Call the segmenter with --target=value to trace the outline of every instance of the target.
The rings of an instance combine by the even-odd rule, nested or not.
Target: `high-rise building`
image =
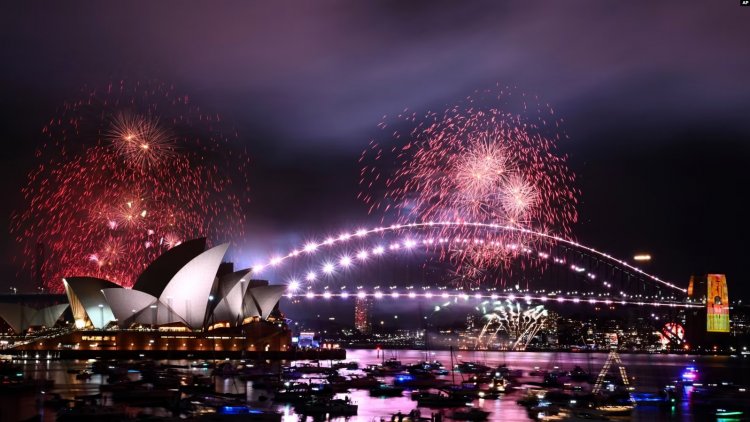
[[[722,274],[706,274],[691,277],[687,292],[689,298],[698,303],[704,303],[704,307],[687,309],[684,326],[686,339],[690,348],[701,346],[709,349],[723,344],[728,340],[727,335],[730,331],[730,308],[726,276]]]
[[[355,327],[360,333],[368,335],[372,333],[372,323],[371,319],[372,315],[372,302],[367,298],[357,298],[355,304],[355,313],[354,317]]]

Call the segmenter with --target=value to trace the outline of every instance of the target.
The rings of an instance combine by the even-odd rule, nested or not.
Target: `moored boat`
[[[490,412],[476,408],[472,408],[460,409],[455,410],[451,415],[454,420],[482,421],[487,420]]]
[[[380,397],[394,397],[401,396],[404,390],[404,387],[393,386],[385,384],[381,384],[375,387],[374,387],[369,390],[371,396]]]
[[[332,417],[343,416],[357,416],[358,406],[347,400],[339,399],[323,399],[316,398],[297,405],[295,408],[296,412],[302,415],[317,416],[323,416],[328,415]]]
[[[417,399],[418,407],[441,408],[445,408],[462,407],[472,400],[470,400],[463,396],[452,394],[445,392],[440,392],[436,393],[421,393]]]

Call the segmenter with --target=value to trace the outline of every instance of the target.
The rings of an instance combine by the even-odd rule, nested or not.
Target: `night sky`
[[[581,191],[580,220],[572,232],[579,241],[627,259],[638,251],[648,251],[655,257],[647,270],[684,286],[692,272],[723,272],[728,275],[730,295],[749,297],[746,263],[750,149],[750,7],[740,7],[738,0],[715,2],[534,1],[530,2],[326,2],[119,2],[5,2],[0,8],[1,53],[0,138],[3,142],[0,214],[7,223],[12,210],[22,205],[20,190],[33,163],[33,148],[45,140],[40,129],[66,98],[76,97],[83,86],[103,86],[111,81],[157,79],[174,85],[204,108],[220,114],[234,125],[253,160],[248,252],[286,250],[300,240],[369,221],[365,206],[357,201],[358,159],[383,116],[404,110],[440,110],[477,90],[507,84],[553,105],[570,139],[560,144],[560,151],[568,154]],[[15,244],[7,229],[0,246],[0,288],[22,285],[29,275],[19,275],[11,259]]]

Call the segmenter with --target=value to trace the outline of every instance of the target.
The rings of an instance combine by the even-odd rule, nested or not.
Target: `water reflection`
[[[721,356],[641,355],[620,355],[629,374],[635,378],[636,389],[643,391],[656,391],[672,380],[676,379],[686,366],[693,365],[699,368],[703,376],[718,380],[746,384],[748,375],[747,364],[744,360]],[[452,356],[454,364],[460,361],[477,361],[493,367],[501,364],[527,372],[537,367],[543,370],[552,370],[555,366],[567,371],[578,365],[588,372],[598,373],[607,357],[607,353],[542,353],[520,352],[483,352],[459,351]],[[29,360],[17,362],[23,364],[26,375],[38,379],[52,379],[55,383],[52,393],[58,393],[64,398],[97,394],[100,385],[107,382],[107,377],[96,373],[88,380],[77,379],[75,372],[85,369],[91,363],[86,361],[39,361]],[[339,399],[347,396],[359,406],[358,415],[346,420],[355,421],[390,420],[390,415],[400,412],[407,414],[417,406],[407,390],[402,397],[388,398],[370,397],[368,390],[350,390],[349,394],[338,394]],[[256,402],[282,412],[285,421],[296,421],[302,419],[295,414],[293,406],[275,403],[266,399],[273,395],[265,390],[253,387],[253,381],[243,381],[236,377],[215,377],[216,392],[242,395],[250,402]],[[369,364],[376,364],[387,358],[396,358],[407,364],[423,360],[438,360],[448,367],[451,363],[451,353],[446,351],[430,352],[410,350],[381,352],[376,350],[350,350],[347,354],[347,360],[358,362],[361,368]],[[516,404],[518,394],[507,394],[496,400],[474,400],[474,405],[491,412],[491,420],[518,421],[529,421],[526,409]],[[671,409],[661,410],[655,407],[639,406],[634,413],[632,420],[656,420],[671,416],[679,420],[693,421],[688,400],[682,400]],[[185,360],[163,361],[163,363],[188,367],[180,371],[188,374],[210,375],[209,369]],[[39,409],[43,420],[54,420],[54,415]],[[439,411],[422,408],[422,416],[428,416]],[[128,379],[139,380],[140,373],[127,373]],[[152,409],[138,409],[140,413],[160,414]],[[448,375],[441,377],[452,382],[452,376]],[[33,401],[22,406],[36,406]],[[456,375],[456,382],[460,381],[460,375]],[[327,366],[329,362],[320,362]],[[341,370],[345,374],[350,372]]]

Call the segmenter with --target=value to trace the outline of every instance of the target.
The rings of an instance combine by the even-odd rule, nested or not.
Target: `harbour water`
[[[521,370],[525,374],[537,368],[543,371],[556,369],[570,370],[577,366],[595,375],[600,371],[607,359],[607,353],[482,352],[468,351],[457,351],[452,354],[448,351],[394,350],[348,350],[347,361],[357,362],[361,369],[368,364],[376,364],[385,359],[395,358],[406,364],[424,360],[437,360],[449,368],[452,358],[454,363],[473,361],[493,367],[504,364],[514,370]],[[636,391],[655,392],[679,377],[686,367],[696,367],[701,383],[714,383],[729,382],[740,385],[750,385],[750,359],[728,356],[656,355],[652,354],[620,354],[628,375],[632,378]],[[53,389],[47,393],[58,393],[64,398],[71,398],[99,393],[99,385],[106,383],[106,376],[95,374],[88,380],[77,379],[72,370],[85,369],[91,362],[69,360],[47,361],[26,360],[16,362],[23,366],[25,374],[36,379],[49,379],[55,382]],[[359,406],[357,416],[333,420],[368,421],[390,420],[392,415],[400,412],[406,415],[416,407],[416,402],[411,399],[407,390],[401,397],[387,398],[371,397],[367,390],[352,390],[338,396],[347,397]],[[263,399],[274,394],[254,387],[252,381],[242,381],[235,377],[215,377],[216,392],[242,394],[251,402],[257,402],[283,413],[285,422],[301,420],[292,406]],[[705,420],[705,416],[695,412],[688,400],[669,406],[637,406],[630,420],[639,421],[666,420],[695,421]],[[530,421],[526,408],[516,404],[520,392],[510,392],[497,399],[478,399],[473,402],[475,406],[491,412],[489,420],[518,421]],[[186,372],[210,374],[210,370],[193,361],[175,360],[169,364],[191,366]],[[55,414],[39,405],[40,401],[28,400],[22,406],[36,406],[44,421],[55,421]],[[136,409],[134,413],[166,414],[162,409]],[[442,376],[450,382],[461,382],[461,373]],[[438,411],[420,408],[422,415],[428,417]],[[130,377],[137,380],[138,374],[132,373]]]

